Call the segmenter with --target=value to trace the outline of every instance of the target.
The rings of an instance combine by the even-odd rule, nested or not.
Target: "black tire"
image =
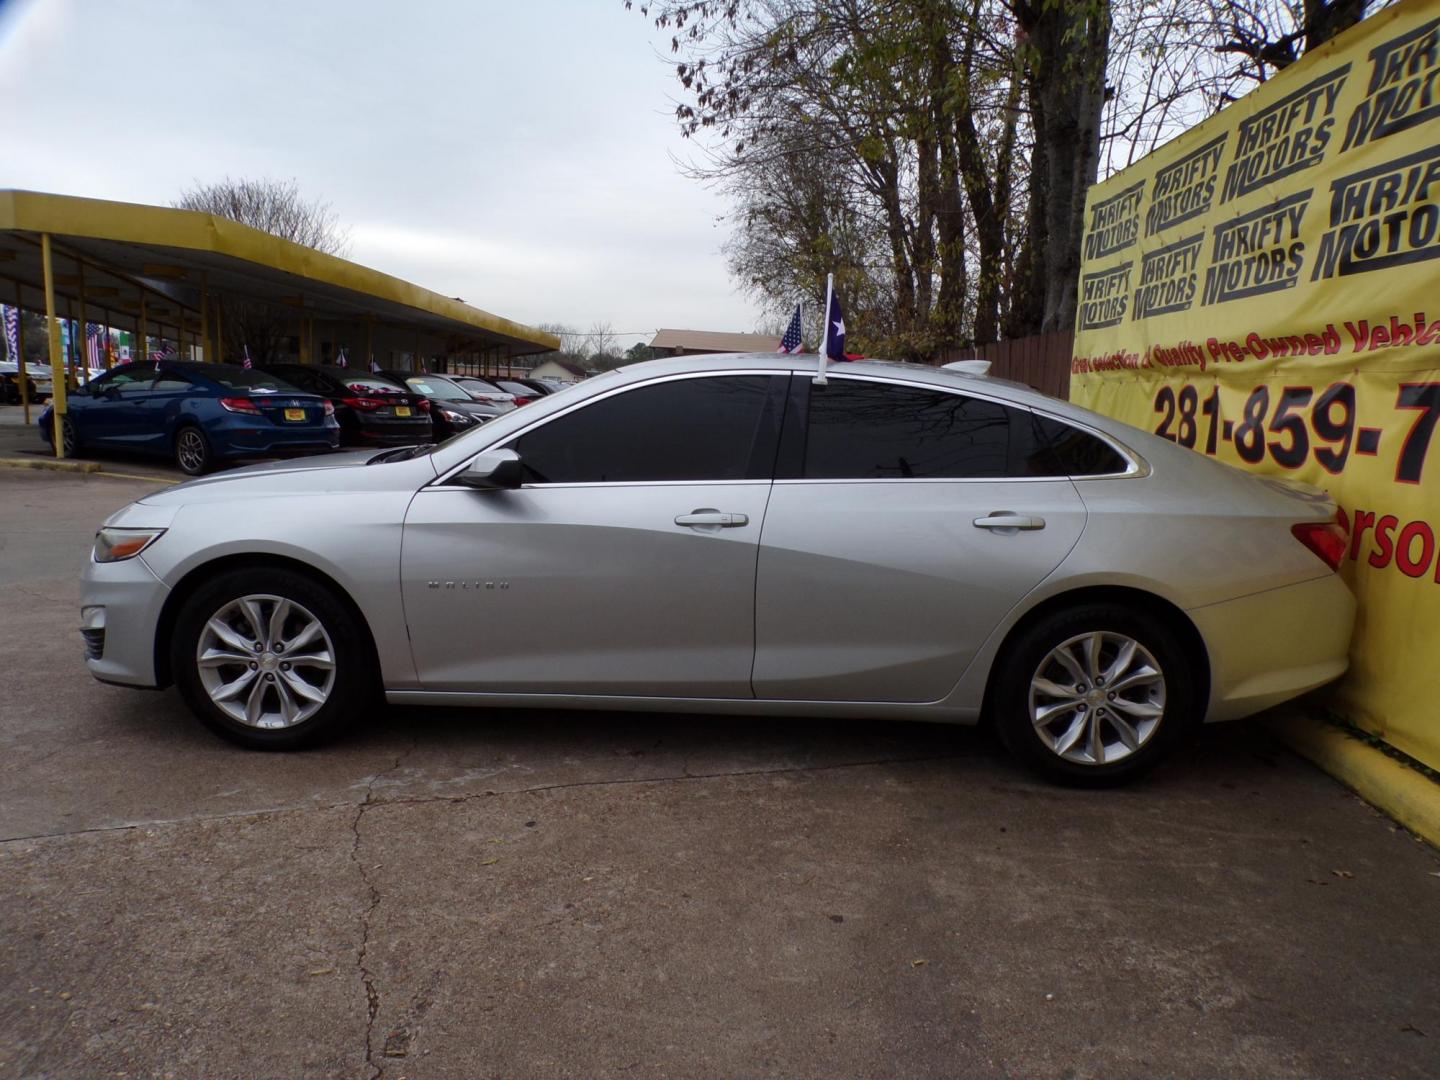
[[[1128,782],[1149,771],[1175,749],[1197,725],[1203,705],[1195,671],[1173,631],[1160,619],[1147,612],[1116,604],[1084,604],[1047,614],[1019,633],[999,659],[993,703],[995,727],[1003,743],[1019,760],[1049,780],[1076,786],[1105,787]],[[1090,683],[1084,660],[1087,640],[1099,644],[1096,672],[1113,668],[1125,641],[1135,642],[1134,661],[1115,682],[1120,691]],[[1063,645],[1068,657],[1080,663],[1081,673],[1061,688],[1059,675],[1072,671],[1056,658]],[[1032,703],[1038,710],[1057,706],[1049,723],[1032,720]],[[1064,743],[1079,722],[1085,732],[1073,747]],[[1046,686],[1066,691],[1065,697],[1045,693]],[[1152,725],[1147,714],[1158,707],[1160,716]],[[1162,676],[1158,683],[1146,672],[1155,669]],[[1098,745],[1100,761],[1089,749]]]
[[[209,441],[200,428],[188,423],[181,426],[176,432],[174,439],[174,456],[178,467],[189,476],[202,476],[213,468],[213,455]]]
[[[371,648],[354,614],[328,586],[292,569],[255,567],[234,569],[206,582],[184,601],[176,622],[172,643],[171,665],[177,687],[194,714],[209,730],[242,747],[263,750],[293,750],[313,746],[333,738],[371,709],[377,698]],[[247,620],[231,607],[249,597],[260,597],[258,612],[261,622],[268,622],[275,609],[266,602],[282,599],[291,605],[292,617],[284,619],[275,640],[262,628],[263,640],[245,644],[266,646],[243,654],[254,664],[212,665],[202,672],[198,654],[203,643],[208,650],[218,642],[210,622],[220,617],[230,629],[247,626]],[[263,686],[255,710],[260,721],[285,719],[281,690],[302,678],[328,695],[313,713],[285,726],[265,727],[239,719],[214,699],[205,679],[227,683],[243,681],[247,668],[253,675],[231,699],[231,707],[246,711],[256,686]],[[308,616],[322,628],[321,646],[296,643],[304,652],[292,656],[329,654],[333,676],[325,686],[324,673],[297,661],[292,674],[280,639],[306,625]],[[282,696],[308,707],[312,703],[288,692]]]
[[[61,430],[64,458],[76,458],[80,456],[82,449],[79,442],[73,420],[70,416],[66,414],[61,421]]]

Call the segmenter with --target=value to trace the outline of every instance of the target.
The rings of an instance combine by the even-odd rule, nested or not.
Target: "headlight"
[[[462,424],[467,424],[472,422],[473,418],[470,414],[462,413],[444,408],[440,408],[440,413],[443,418],[453,423]]]
[[[148,529],[104,527],[97,533],[93,551],[94,560],[99,563],[107,563],[125,560],[137,556],[167,530],[163,529]]]

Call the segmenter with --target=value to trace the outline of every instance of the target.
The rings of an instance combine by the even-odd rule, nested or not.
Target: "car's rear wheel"
[[[1106,786],[1129,781],[1158,764],[1187,733],[1199,716],[1194,670],[1170,627],[1150,613],[1114,604],[1089,604],[1047,614],[1022,632],[1006,651],[994,701],[996,726],[1003,742],[1019,759],[1050,779],[1083,786]]]
[[[359,715],[372,700],[373,680],[366,643],[352,615],[329,588],[299,573],[283,569],[248,568],[231,571],[202,586],[184,604],[176,623],[171,662],[177,685],[192,710],[209,729],[235,743],[253,749],[300,749],[332,737]]]
[[[212,467],[212,453],[208,440],[202,431],[197,427],[187,424],[177,431],[174,443],[174,454],[178,467],[188,475],[197,476],[204,474]]]

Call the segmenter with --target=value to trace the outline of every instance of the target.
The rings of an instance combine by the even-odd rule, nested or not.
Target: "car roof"
[[[868,358],[861,360],[828,363],[827,376],[865,375],[928,384],[971,393],[1031,408],[1101,430],[1125,443],[1138,431],[1131,425],[1094,412],[1015,381],[915,363]],[[621,384],[672,374],[742,369],[817,375],[820,361],[816,354],[787,355],[767,352],[709,354],[657,359],[618,367],[606,374],[618,377]],[[578,385],[584,386],[595,380],[589,378]],[[609,386],[616,386],[618,381],[606,381]]]

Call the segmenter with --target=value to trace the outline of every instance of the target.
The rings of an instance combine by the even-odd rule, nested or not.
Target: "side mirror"
[[[516,489],[523,483],[523,468],[519,455],[512,449],[493,449],[481,453],[463,470],[456,477],[457,482],[476,489],[485,490]]]

